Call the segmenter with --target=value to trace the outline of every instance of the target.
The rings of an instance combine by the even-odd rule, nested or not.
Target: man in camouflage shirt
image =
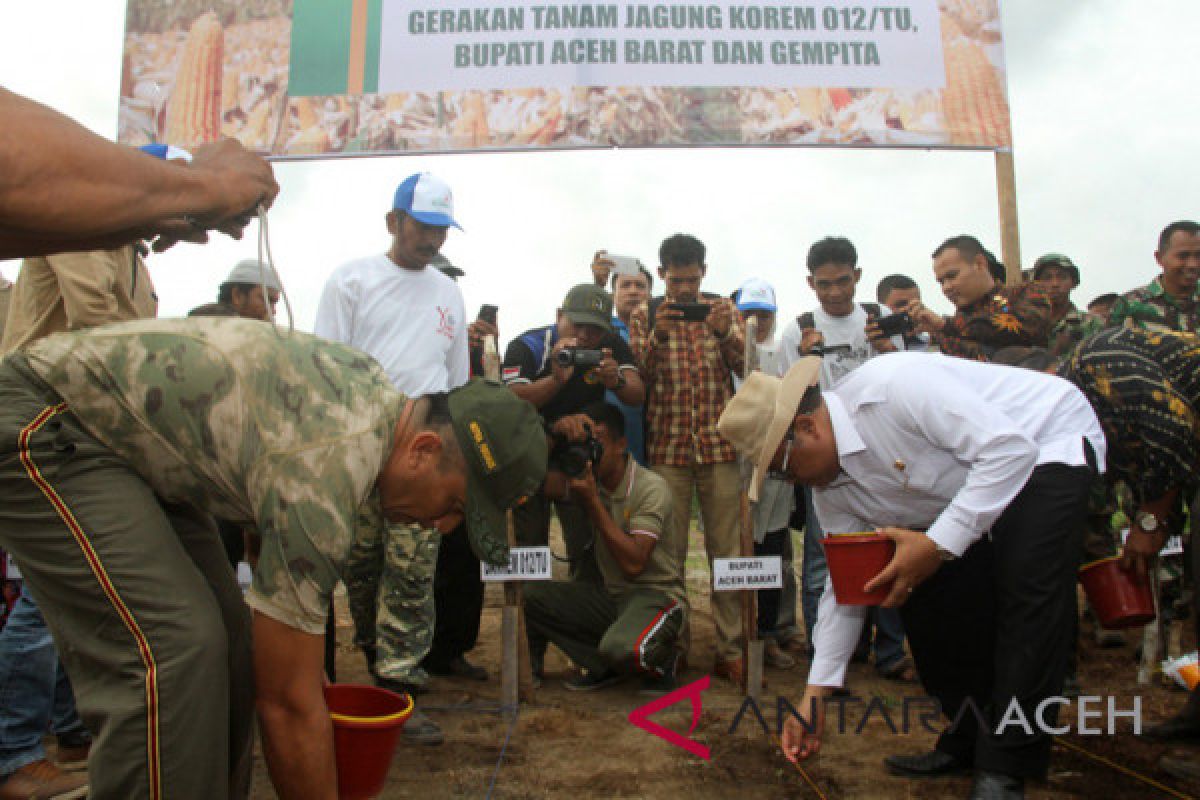
[[[933,342],[944,354],[988,362],[998,349],[1015,346],[1046,347],[1051,327],[1049,301],[1039,288],[1029,285],[1001,286],[990,269],[994,259],[978,240],[972,236],[962,235],[945,240],[933,254],[935,276],[947,299],[955,305],[957,312],[953,317],[944,317],[918,303],[908,309],[919,331],[931,333]]]
[[[1031,272],[1032,281],[1039,286],[1049,299],[1051,306],[1051,321],[1053,326],[1049,338],[1049,351],[1055,362],[1062,362],[1081,340],[1103,329],[1104,321],[1092,314],[1079,310],[1070,299],[1070,292],[1080,284],[1079,270],[1070,258],[1061,254],[1051,253],[1039,257],[1035,262]]]
[[[1163,272],[1149,284],[1126,293],[1114,304],[1109,321],[1110,326],[1122,326],[1158,332],[1172,331],[1200,333],[1200,224],[1193,221],[1178,221],[1167,226],[1160,234],[1155,257]]]
[[[537,490],[545,471],[546,442],[534,411],[498,385],[476,380],[450,393],[411,400],[396,391],[376,361],[346,346],[243,319],[193,319],[134,322],[44,339],[0,365],[0,545],[14,554],[53,631],[86,721],[98,734],[91,761],[91,791],[103,798],[244,798],[249,784],[252,703],[256,702],[267,766],[280,797],[336,797],[332,734],[322,692],[323,637],[330,594],[344,574],[348,585],[372,587],[362,574],[379,569],[387,523],[415,522],[448,531],[465,517],[474,550],[489,562],[507,562],[503,510]],[[245,606],[208,514],[257,526],[263,548]],[[248,642],[253,631],[253,692]]]

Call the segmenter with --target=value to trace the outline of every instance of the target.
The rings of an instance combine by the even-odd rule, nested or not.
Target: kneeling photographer
[[[644,386],[629,346],[614,331],[612,324],[613,299],[609,293],[592,283],[574,286],[566,295],[555,324],[525,332],[508,344],[502,371],[504,382],[516,395],[536,406],[548,430],[556,432],[548,480],[542,491],[513,512],[518,544],[525,546],[548,544],[551,503],[560,520],[572,578],[600,581],[591,549],[592,531],[586,514],[570,497],[566,489],[564,461],[572,461],[567,442],[583,443],[580,426],[556,423],[605,398],[605,390],[612,390],[621,401],[636,406],[644,401]]]
[[[568,468],[583,464],[577,475],[566,480],[568,491],[595,531],[594,558],[602,583],[579,579],[525,584],[525,610],[533,674],[542,679],[547,644],[553,643],[585,671],[564,682],[568,690],[584,691],[602,688],[636,672],[644,675],[643,693],[666,693],[676,688],[677,661],[682,649],[680,637],[687,611],[684,577],[687,542],[671,524],[672,500],[665,479],[638,464],[628,453],[623,414],[615,405],[599,402],[589,406],[583,414],[562,418],[554,427],[554,435],[570,440]]]

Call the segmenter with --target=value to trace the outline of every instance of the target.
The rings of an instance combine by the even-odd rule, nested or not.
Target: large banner
[[[159,141],[186,146],[227,134],[272,157],[302,157],[423,151],[695,145],[780,145],[1005,148],[1011,141],[998,0],[832,0],[810,5],[766,1],[749,4],[544,3],[456,0],[129,0],[121,95],[120,140],[132,144]]]

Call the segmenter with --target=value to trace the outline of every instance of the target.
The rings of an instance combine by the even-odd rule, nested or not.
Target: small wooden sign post
[[[520,700],[530,701],[534,698],[523,611],[522,588],[520,581],[505,581],[504,586],[504,604],[502,612],[501,702],[503,707],[516,708]],[[483,362],[485,377],[499,381],[501,363],[494,337],[489,335],[484,338]],[[510,548],[516,545],[515,532],[512,510],[506,513],[508,543]]]
[[[746,669],[744,690],[748,696],[757,699],[762,691],[763,679],[764,643],[757,637],[757,595],[755,590],[743,590],[741,594],[744,643],[743,652]],[[746,458],[741,462],[742,478],[740,496],[740,555],[744,558],[754,557],[754,541],[753,520],[748,493],[754,465]],[[744,373],[746,377],[759,368],[757,353],[757,318],[751,317],[746,320],[744,354]]]

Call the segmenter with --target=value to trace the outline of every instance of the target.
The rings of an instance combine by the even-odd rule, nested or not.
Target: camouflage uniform
[[[384,538],[368,535],[356,540],[342,574],[348,588],[349,606],[356,628],[355,641],[367,654],[369,664],[376,674],[386,679],[419,685],[429,679],[420,662],[432,645],[434,612],[434,600],[431,588],[437,561],[441,534],[435,529],[425,529],[418,525],[391,524]],[[358,530],[370,532],[377,522],[361,516]]]
[[[0,529],[0,543],[18,557],[30,588],[44,610],[89,725],[99,727],[89,775],[95,796],[131,798],[217,798],[243,796],[248,785],[252,711],[248,619],[214,528],[197,525],[194,507],[258,527],[263,547],[246,603],[265,616],[313,635],[323,635],[329,600],[352,542],[357,550],[380,547],[382,511],[375,483],[389,452],[403,398],[374,361],[347,347],[300,333],[286,335],[261,322],[233,319],[138,321],[44,339],[0,365]]]
[[[1066,314],[1053,326],[1049,336],[1049,351],[1057,363],[1064,361],[1081,341],[1105,328],[1104,321],[1095,315],[1077,309],[1072,302]]]
[[[1109,320],[1109,326],[1121,326],[1157,332],[1183,332],[1200,333],[1200,285],[1188,301],[1180,301],[1165,290],[1159,278],[1155,278],[1149,285],[1126,292],[1114,305]]]

